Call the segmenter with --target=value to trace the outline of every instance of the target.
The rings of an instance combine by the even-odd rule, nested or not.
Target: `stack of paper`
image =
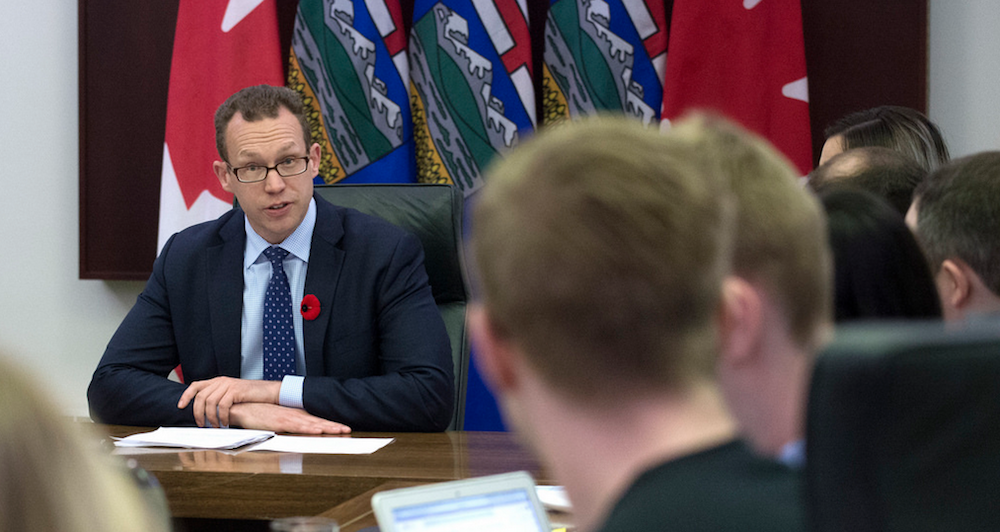
[[[262,451],[270,451],[302,453],[339,454],[371,454],[393,442],[394,438],[315,437],[317,436],[275,436],[275,432],[259,430],[182,427],[162,427],[154,431],[136,434],[124,438],[116,439],[115,444],[118,448],[129,448],[129,452],[122,449],[120,453],[134,453],[131,449],[143,447],[160,447],[219,450]]]
[[[201,428],[189,427],[163,427],[151,432],[135,434],[115,441],[115,445],[119,447],[148,447],[152,446],[184,448],[225,450],[238,448],[246,445],[263,441],[272,438],[276,433],[269,431],[241,429]]]

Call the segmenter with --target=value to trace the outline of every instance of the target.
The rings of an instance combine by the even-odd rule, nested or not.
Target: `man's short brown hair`
[[[624,393],[660,391],[669,386],[682,386],[713,375],[717,350],[715,320],[723,276],[728,273],[732,212],[730,196],[718,178],[704,171],[691,154],[656,131],[630,119],[605,117],[566,124],[539,134],[490,169],[473,218],[473,246],[483,303],[497,334],[517,344],[547,383],[579,401],[606,401]]]
[[[832,320],[832,261],[823,211],[817,199],[800,184],[791,164],[764,140],[736,125],[717,117],[694,115],[678,123],[670,133],[689,141],[708,166],[716,168],[729,183],[737,205],[733,270],[736,275],[764,286],[786,313],[793,338],[800,347],[812,351],[818,347]]]
[[[216,111],[214,119],[217,149],[222,161],[229,162],[225,137],[226,130],[228,125],[238,111],[247,122],[253,122],[265,118],[276,118],[281,107],[291,112],[298,120],[302,128],[305,147],[307,151],[312,144],[311,131],[306,118],[301,96],[295,91],[286,87],[266,85],[259,85],[244,88],[230,96]]]
[[[1000,297],[1000,151],[985,151],[951,161],[933,172],[918,190],[917,210],[918,220],[916,231],[934,273],[940,271],[943,262],[948,259],[960,258],[976,273],[991,292]]]

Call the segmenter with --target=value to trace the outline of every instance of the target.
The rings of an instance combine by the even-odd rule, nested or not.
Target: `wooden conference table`
[[[173,517],[194,518],[271,520],[278,517],[321,514],[338,519],[344,531],[360,528],[348,525],[354,521],[367,526],[374,524],[368,502],[372,494],[380,490],[522,470],[529,471],[541,485],[553,483],[531,455],[519,445],[512,434],[503,432],[447,432],[443,433],[355,433],[352,437],[393,437],[394,442],[371,455],[336,455],[260,452],[228,453],[224,452],[180,450],[128,456],[158,479],[166,494]],[[152,429],[136,427],[104,426],[111,436],[123,436]]]

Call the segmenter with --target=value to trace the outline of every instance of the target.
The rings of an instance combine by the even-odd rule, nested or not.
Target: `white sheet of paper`
[[[136,434],[115,441],[115,445],[119,447],[164,447],[210,449],[234,449],[248,444],[262,441],[273,437],[274,433],[270,431],[239,429],[229,429],[186,427],[161,427],[155,431]]]
[[[368,438],[295,436],[277,435],[246,450],[248,451],[272,451],[302,453],[329,454],[371,454],[394,441],[394,438]]]

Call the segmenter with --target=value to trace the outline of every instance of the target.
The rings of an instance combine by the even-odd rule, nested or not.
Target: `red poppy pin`
[[[302,300],[300,307],[301,314],[305,320],[313,320],[317,318],[321,309],[319,300],[315,295],[307,294]]]

